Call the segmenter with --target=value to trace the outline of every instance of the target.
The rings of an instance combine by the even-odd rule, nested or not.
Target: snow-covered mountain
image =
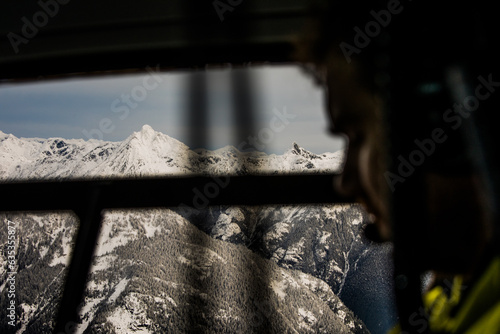
[[[156,131],[148,125],[144,125],[140,131],[134,133],[122,142],[111,142],[95,140],[52,138],[47,139],[31,138],[18,138],[0,131],[0,179],[23,179],[40,178],[47,179],[134,176],[205,174],[217,175],[229,173],[234,174],[257,173],[282,173],[308,170],[312,172],[334,171],[338,169],[343,157],[342,152],[318,154],[310,153],[293,142],[292,148],[282,155],[268,155],[258,152],[241,152],[230,145],[214,151],[204,150],[191,150],[183,143],[165,134]]]
[[[393,302],[392,269],[390,260],[391,254],[391,245],[375,245],[364,239],[362,230],[369,218],[358,205],[350,204],[327,205],[248,207],[210,207],[203,213],[195,213],[189,219],[197,222],[197,226],[208,234],[215,238],[237,244],[243,244],[256,253],[277,263],[280,267],[292,269],[307,273],[327,283],[335,294],[339,296],[346,305],[354,310],[356,314],[362,318],[374,333],[386,333],[396,320],[396,316]]]
[[[106,213],[94,263],[81,308],[81,322],[77,327],[77,333],[248,333],[366,333],[363,323],[348,309],[325,282],[301,271],[283,268],[244,247],[212,238],[172,209],[152,209],[132,212],[113,211]],[[16,251],[18,260],[17,291],[18,306],[16,328],[19,333],[51,333],[71,244],[78,224],[74,216],[67,214],[2,214],[0,219],[16,222],[19,238]],[[0,293],[5,293],[6,260],[1,258]],[[2,298],[0,314],[5,316],[7,298]],[[1,333],[13,330],[4,321],[0,326]],[[3,245],[8,237],[1,231],[0,241]]]
[[[360,264],[371,261],[374,267],[384,267],[386,252],[379,252],[363,239],[360,232],[366,218],[357,205],[325,205],[297,207],[282,206],[268,207],[209,207],[204,210],[178,208],[106,212],[98,248],[82,308],[78,332],[135,333],[171,332],[292,333],[368,333],[366,326],[338,297],[357,289],[348,282],[359,280]],[[226,174],[309,172],[318,173],[336,171],[342,163],[343,152],[316,155],[293,143],[291,148],[282,155],[267,155],[263,153],[243,153],[230,146],[215,151],[201,150],[192,151],[186,145],[145,125],[122,142],[109,142],[93,140],[20,138],[0,132],[0,179],[7,180],[42,178],[51,179],[190,174]],[[18,330],[33,333],[50,332],[62,286],[65,269],[78,223],[76,218],[69,214],[45,214],[24,213],[0,215],[1,222],[7,219],[18,222],[18,281],[31,282],[19,287]],[[0,294],[4,293],[6,283],[5,258],[0,258]],[[5,245],[7,234],[5,229],[0,231],[0,245]],[[0,304],[0,317],[6,309],[3,300]],[[378,275],[369,270],[367,275]]]

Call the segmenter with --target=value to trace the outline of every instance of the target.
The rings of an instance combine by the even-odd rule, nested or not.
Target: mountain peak
[[[146,124],[144,124],[141,129],[140,132],[143,133],[155,133],[155,131],[150,125]]]
[[[150,125],[144,124],[141,129],[138,133],[139,136],[145,139],[152,139],[159,133],[153,129]]]
[[[295,142],[294,141],[292,145],[293,147],[289,152],[293,153],[291,154],[299,155],[306,158],[311,159],[322,159],[319,156],[303,148]]]
[[[138,131],[133,133],[129,138],[132,140],[138,140],[141,142],[149,142],[155,138],[158,133],[149,125],[146,124],[142,126],[142,128]]]
[[[133,132],[125,141],[121,142],[120,147],[117,152],[126,152],[125,157],[131,161],[140,161],[147,162],[150,164],[157,163],[161,163],[162,159],[167,156],[171,158],[176,157],[181,160],[188,150],[187,146],[175,139],[161,132],[154,130],[150,125],[144,124],[139,131]]]

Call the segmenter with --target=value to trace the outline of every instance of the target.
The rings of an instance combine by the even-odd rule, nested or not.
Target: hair
[[[296,58],[299,62],[313,64],[319,68],[323,68],[335,62],[337,67],[343,66],[345,71],[349,71],[351,76],[368,91],[381,95],[385,92],[386,67],[388,63],[388,58],[385,49],[387,45],[388,37],[384,32],[372,39],[367,46],[352,54],[346,55],[340,45],[348,45],[355,47],[354,38],[356,34],[354,28],[358,27],[363,30],[367,22],[374,19],[369,13],[379,1],[368,1],[364,0],[352,1],[323,1],[319,0],[312,3],[310,11],[310,18],[306,24],[304,31],[297,41]]]

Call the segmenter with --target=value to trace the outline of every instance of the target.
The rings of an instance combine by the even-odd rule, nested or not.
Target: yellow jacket
[[[459,275],[454,279],[450,294],[447,294],[441,286],[435,287],[424,295],[424,305],[429,315],[429,324],[431,333],[470,334],[500,334],[500,257],[496,257],[490,264],[484,273],[463,300],[462,296],[462,279]],[[388,333],[392,334],[400,333],[399,325]],[[452,311],[460,302],[460,309],[452,314]]]

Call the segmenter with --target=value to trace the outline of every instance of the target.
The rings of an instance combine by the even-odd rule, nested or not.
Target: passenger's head
[[[353,45],[354,27],[363,27],[367,21],[366,14],[372,10],[373,3],[344,1],[337,9],[334,5],[327,6],[302,45],[301,60],[314,64],[320,81],[327,91],[328,125],[335,134],[344,134],[347,138],[348,144],[344,168],[341,175],[335,182],[336,190],[361,203],[373,219],[367,230],[370,238],[378,240],[392,240],[394,231],[391,221],[391,196],[393,190],[384,175],[390,165],[398,165],[392,158],[398,154],[388,155],[388,148],[400,147],[388,140],[388,130],[385,118],[385,103],[388,92],[384,86],[387,75],[384,68],[386,60],[378,47],[385,42],[383,35],[373,39],[370,46],[348,56],[342,46],[343,41]],[[422,208],[425,212],[414,237],[418,248],[414,250],[423,268],[452,273],[473,271],[490,241],[490,225],[483,184],[480,175],[467,161],[459,173],[447,167],[441,163],[459,156],[465,156],[466,146],[462,140],[450,140],[434,153],[431,161],[420,170],[422,192],[414,195],[423,197]],[[442,111],[442,105],[429,107],[429,111],[412,107],[407,108],[418,111],[407,115],[426,124],[427,119],[440,118],[450,102],[446,102]],[[410,84],[408,89],[413,89],[419,79],[415,77],[404,78]],[[418,132],[408,134],[408,148],[413,144]],[[451,138],[458,138],[460,133],[445,128]],[[392,111],[404,113],[405,109]],[[429,129],[435,125],[428,123]],[[413,70],[409,73],[419,73]],[[408,66],[420,65],[416,63]],[[415,100],[408,101],[413,104]]]
[[[370,235],[373,239],[383,241],[391,240],[391,233],[389,215],[388,188],[383,176],[387,165],[387,141],[383,113],[384,101],[379,91],[373,88],[370,82],[363,77],[363,67],[355,63],[348,64],[343,56],[332,50],[322,67],[325,72],[325,85],[327,93],[327,101],[328,129],[332,134],[346,136],[347,142],[345,160],[342,172],[334,181],[335,189],[348,198],[352,198],[361,203],[368,213],[375,232]]]
[[[383,176],[387,161],[387,143],[383,110],[384,106],[383,89],[384,74],[378,69],[379,65],[384,66],[384,59],[377,58],[369,48],[351,55],[339,46],[343,42],[355,43],[348,38],[354,36],[352,27],[362,24],[373,3],[366,1],[351,2],[347,1],[337,6],[340,2],[333,2],[326,6],[317,8],[318,20],[311,23],[299,49],[299,57],[302,61],[314,64],[313,69],[319,82],[326,89],[328,129],[332,134],[345,136],[347,143],[344,166],[341,175],[333,181],[338,192],[361,203],[371,218],[371,224],[367,228],[369,238],[379,241],[388,241],[391,237],[388,196],[388,188]]]

